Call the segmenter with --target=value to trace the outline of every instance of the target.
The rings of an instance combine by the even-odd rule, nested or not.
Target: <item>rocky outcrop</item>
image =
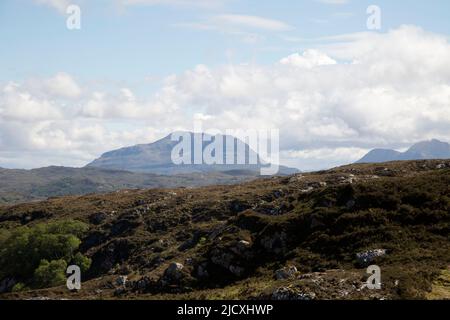
[[[384,256],[387,253],[385,249],[374,249],[376,250],[371,250],[359,253],[356,254],[356,257],[358,265],[365,267],[369,266],[376,258]]]
[[[119,276],[116,280],[116,285],[121,286],[125,286],[128,280],[127,276]]]
[[[130,240],[126,239],[116,239],[107,244],[99,249],[92,257],[92,265],[90,271],[93,275],[109,272],[116,264],[124,261],[128,258],[135,246]]]
[[[295,277],[297,273],[298,272],[296,267],[291,265],[292,266],[287,266],[283,268],[279,269],[275,271],[275,278],[278,280],[290,279]]]
[[[315,293],[311,292],[301,292],[289,287],[283,287],[276,289],[272,294],[271,298],[274,300],[314,300],[316,297]]]
[[[174,262],[175,263],[171,263],[164,273],[163,278],[168,281],[172,283],[178,281],[182,278],[184,274],[183,273],[184,265],[180,263]]]
[[[275,232],[275,233],[269,236],[262,238],[260,242],[261,244],[268,252],[276,254],[280,254],[286,251],[286,247],[287,235],[285,232]]]

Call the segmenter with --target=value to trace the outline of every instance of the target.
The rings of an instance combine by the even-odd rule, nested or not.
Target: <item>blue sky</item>
[[[450,20],[448,16],[450,5],[449,1],[375,1],[355,0],[340,4],[325,3],[315,0],[285,1],[252,0],[218,1],[218,5],[206,6],[167,4],[148,5],[142,4],[120,6],[118,1],[109,0],[91,1],[71,1],[79,4],[82,10],[82,29],[78,31],[68,31],[65,26],[66,15],[49,5],[44,5],[31,0],[2,0],[0,6],[0,35],[3,45],[0,63],[1,81],[19,80],[32,76],[48,76],[63,70],[79,78],[90,80],[126,81],[135,83],[149,77],[160,77],[184,71],[200,63],[213,66],[231,62],[235,63],[246,62],[271,63],[281,57],[308,47],[309,41],[297,42],[287,41],[282,38],[313,39],[341,34],[366,31],[366,8],[371,4],[377,4],[382,10],[382,32],[405,24],[418,25],[429,31],[446,34],[450,34]],[[225,14],[248,15],[280,21],[288,25],[289,29],[277,31],[241,26],[235,29],[261,36],[261,40],[249,43],[241,36],[219,31],[198,30],[188,24],[207,24],[212,17]]]
[[[354,161],[371,149],[378,147],[403,149],[415,142],[435,138],[450,142],[450,18],[450,2],[445,0],[424,1],[288,0],[100,0],[1,0],[0,8],[0,167],[28,168],[51,165],[82,166],[106,151],[128,145],[151,142],[175,130],[191,130],[195,120],[201,119],[208,127],[216,129],[260,129],[275,128],[280,130],[281,162],[305,170],[321,169]],[[81,30],[68,30],[66,7],[71,4],[79,5],[81,12]],[[381,30],[367,30],[368,5],[377,5],[381,11]]]

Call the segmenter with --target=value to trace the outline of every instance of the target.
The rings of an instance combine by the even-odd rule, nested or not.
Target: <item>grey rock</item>
[[[172,263],[171,263],[164,273],[164,278],[171,280],[178,280],[182,278],[183,276],[182,269],[183,271],[184,266],[183,264],[176,262]]]
[[[303,300],[305,301],[310,300],[314,300],[316,297],[315,293],[311,292],[299,292],[291,288],[287,287],[283,287],[276,289],[272,294],[272,299],[275,300]]]
[[[116,282],[115,280],[116,285],[121,286],[125,286],[128,280],[127,276],[119,276],[116,280]]]
[[[376,250],[371,250],[359,253],[356,254],[357,263],[363,266],[367,266],[375,260],[375,258],[383,256],[387,253],[385,249],[374,249]]]
[[[133,284],[133,289],[140,291],[144,290],[148,288],[151,282],[150,278],[149,278],[145,276],[140,279]]]
[[[234,253],[240,256],[248,256],[248,251],[251,247],[251,243],[247,241],[243,240],[241,240],[235,245],[237,246],[232,247],[231,250]]]
[[[283,268],[279,269],[275,271],[275,276],[277,280],[290,279],[294,277],[297,273],[298,272],[296,267],[291,265],[292,266],[287,266]]]

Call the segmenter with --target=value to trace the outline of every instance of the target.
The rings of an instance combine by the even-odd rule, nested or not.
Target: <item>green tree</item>
[[[88,229],[88,226],[83,222],[71,220],[62,220],[46,224],[40,224],[30,227],[19,227],[7,233],[3,232],[0,238],[0,276],[10,276],[22,279],[28,279],[33,276],[34,272],[40,265],[42,260],[52,261],[55,260],[62,260],[67,263],[71,261],[75,256],[81,241],[80,239]],[[87,261],[83,261],[85,268],[87,265]]]
[[[90,268],[92,260],[79,252],[73,257],[71,264],[76,265],[81,268],[81,272],[85,272]]]
[[[53,287],[65,284],[66,276],[67,262],[61,259],[59,260],[54,260],[50,262],[44,259],[45,260],[41,260],[39,267],[35,270],[34,275],[34,281],[35,286],[40,287]]]

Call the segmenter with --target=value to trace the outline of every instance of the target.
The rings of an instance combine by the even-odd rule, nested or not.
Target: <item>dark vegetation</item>
[[[322,172],[261,180],[233,186],[219,186],[191,189],[126,190],[108,194],[58,198],[39,203],[0,207],[0,278],[15,278],[17,293],[4,294],[5,298],[28,298],[41,296],[91,299],[106,298],[136,299],[183,298],[205,299],[218,298],[241,298],[390,299],[417,299],[429,297],[435,281],[442,278],[450,264],[450,161],[419,161],[353,165]],[[382,269],[382,290],[362,289],[367,264],[357,260],[357,253],[384,248],[386,253],[369,261]],[[62,282],[61,273],[68,263],[76,261],[77,265],[84,264],[83,287],[78,293],[71,293],[64,286],[42,290],[27,290],[42,287],[54,287]],[[298,271],[294,277],[276,280],[276,269],[294,265]],[[440,287],[438,297],[450,297],[449,289]]]

